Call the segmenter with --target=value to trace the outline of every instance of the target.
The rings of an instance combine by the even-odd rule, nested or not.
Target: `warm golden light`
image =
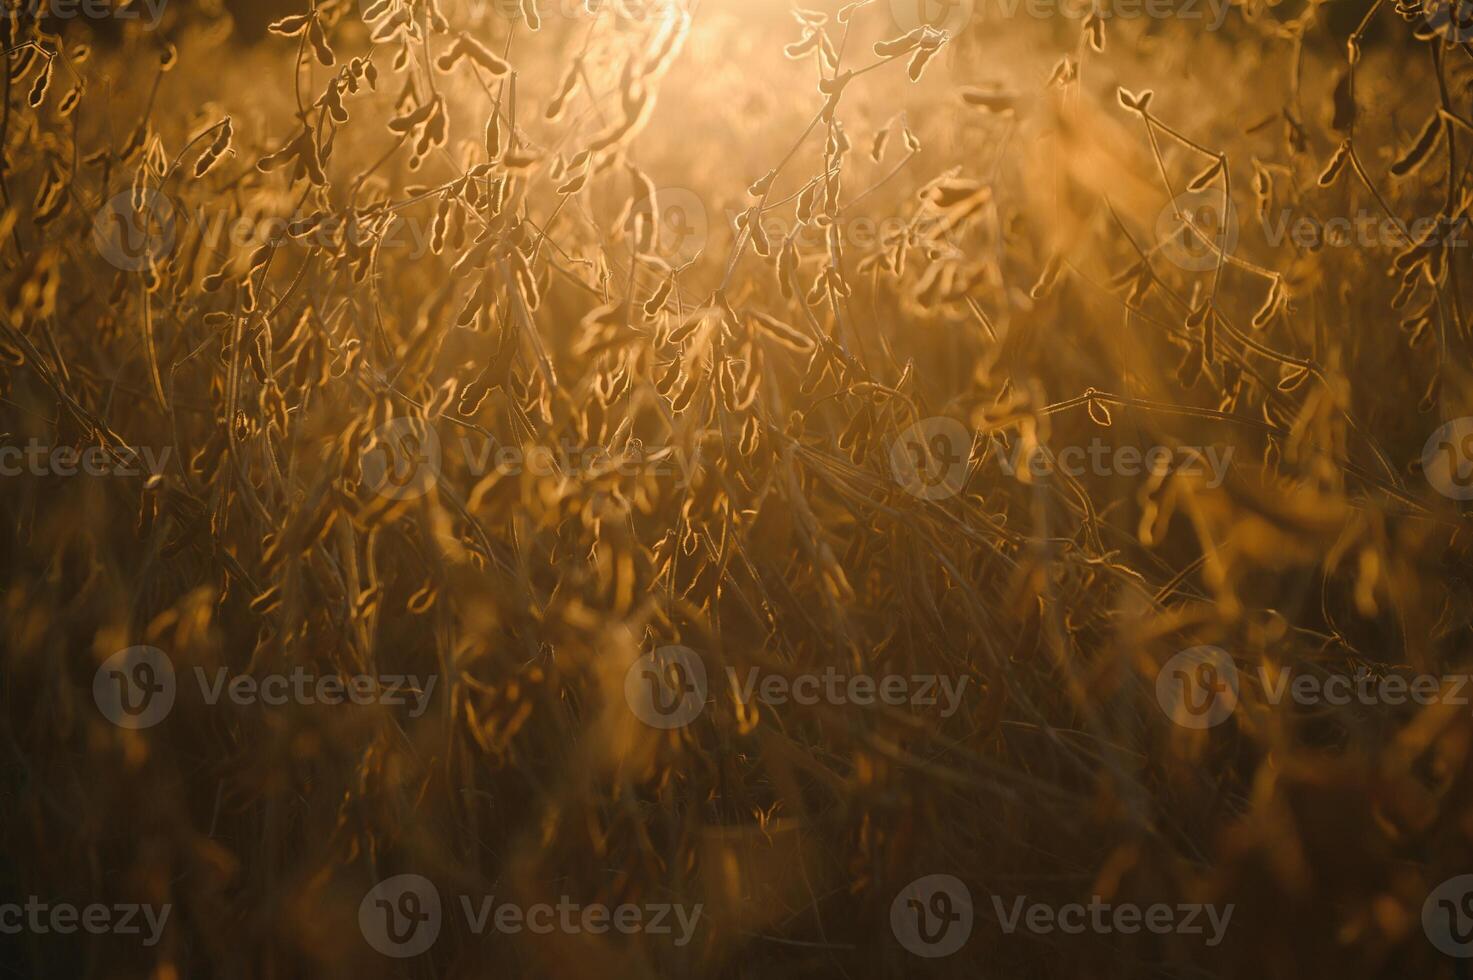
[[[6,6],[0,185],[0,624],[2,655],[0,929],[15,976],[280,977],[1456,977],[1473,952],[1467,503],[1472,499],[1469,21],[1463,3],[1166,0],[28,0]]]

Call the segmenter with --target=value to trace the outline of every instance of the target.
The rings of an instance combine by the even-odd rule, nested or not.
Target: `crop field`
[[[168,980],[995,978],[1463,978],[1473,959],[1473,3],[1414,0],[5,0],[0,212],[0,977]]]

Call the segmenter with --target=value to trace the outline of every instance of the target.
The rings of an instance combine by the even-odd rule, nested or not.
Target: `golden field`
[[[1466,500],[1473,499],[1472,31],[1459,8],[1356,2],[761,0],[302,0],[276,8],[51,0],[9,5],[0,228],[0,623],[3,663],[0,945],[15,977],[557,977],[1466,977],[1473,950],[1473,580]]]

